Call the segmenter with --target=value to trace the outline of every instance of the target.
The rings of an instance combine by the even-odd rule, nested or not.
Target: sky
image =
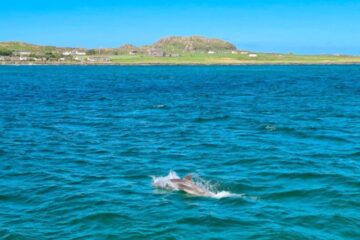
[[[219,0],[193,0],[189,1],[173,0],[135,0],[129,1],[119,0],[0,0],[0,41],[23,41],[37,44],[63,46],[95,48],[102,47],[117,47],[123,44],[128,43],[139,45],[151,44],[161,38],[167,36],[180,35],[184,36],[195,35],[220,38],[231,42],[241,49],[266,52],[297,53],[305,54],[324,53],[334,54],[339,53],[360,55],[360,0]]]

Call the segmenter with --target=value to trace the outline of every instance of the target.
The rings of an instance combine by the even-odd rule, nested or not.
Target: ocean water
[[[131,67],[109,66],[1,66],[0,72],[0,239],[247,239],[360,239],[360,66],[174,66]],[[170,171],[180,177],[192,172],[216,193],[226,193],[216,198],[191,196],[180,191],[165,190],[154,187],[152,181],[168,175]]]

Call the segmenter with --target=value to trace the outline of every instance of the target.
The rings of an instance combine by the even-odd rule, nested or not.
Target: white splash
[[[167,105],[160,104],[158,105],[154,105],[151,107],[158,109],[165,108],[166,106]]]
[[[174,171],[170,171],[168,175],[163,177],[150,176],[152,177],[152,185],[155,187],[164,189],[169,190],[179,190],[175,187],[177,186],[171,182],[171,179],[180,179],[180,177]]]
[[[237,198],[242,198],[246,196],[243,194],[239,194],[233,193],[226,191],[219,191],[221,192],[213,193],[215,194],[211,197],[218,199],[225,198],[232,198],[230,197]]]
[[[242,194],[237,194],[226,191],[217,191],[216,186],[212,184],[208,181],[206,181],[202,179],[198,176],[197,175],[193,175],[193,180],[196,185],[205,190],[209,193],[209,197],[219,199],[223,198],[236,197],[243,197],[246,195]],[[166,176],[161,177],[151,176],[152,178],[152,185],[155,187],[163,189],[175,191],[179,191],[179,190],[176,186],[171,180],[174,179],[181,179],[177,174],[175,171],[170,171],[168,175]]]

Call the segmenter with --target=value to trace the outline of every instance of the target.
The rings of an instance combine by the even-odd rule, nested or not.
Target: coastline
[[[57,66],[75,65],[84,66],[160,66],[212,66],[216,65],[233,66],[260,65],[351,65],[360,64],[360,55],[330,54],[305,54],[283,53],[272,53],[260,52],[237,49],[235,45],[221,39],[215,39],[198,36],[191,36],[187,37],[177,36],[173,36],[160,39],[151,45],[137,46],[128,44],[115,48],[96,48],[92,49],[82,48],[47,46],[39,45],[23,42],[0,42],[0,65],[19,65],[42,66],[46,65]]]
[[[149,63],[38,63],[34,64],[24,63],[12,63],[0,64],[0,68],[2,66],[258,66],[262,65],[275,66],[287,66],[287,65],[291,66],[322,65],[360,65],[360,62],[254,62],[232,63],[162,63],[153,62]]]

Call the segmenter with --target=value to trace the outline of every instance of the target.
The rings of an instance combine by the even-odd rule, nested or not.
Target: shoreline
[[[35,63],[1,63],[0,66],[59,66],[255,66],[265,65],[272,66],[270,65],[277,66],[291,66],[322,65],[360,65],[360,62],[254,62],[232,63],[160,63],[154,62],[152,63]]]

